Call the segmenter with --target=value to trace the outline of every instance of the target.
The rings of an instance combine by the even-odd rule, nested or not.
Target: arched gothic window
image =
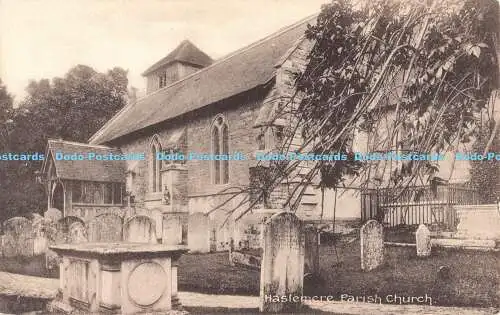
[[[212,146],[212,154],[215,155],[229,154],[229,143],[228,126],[225,119],[223,115],[218,115],[215,119],[212,125],[211,134]],[[229,160],[215,160],[215,158],[212,162],[211,172],[212,174],[212,184],[225,184],[229,182]]]
[[[150,144],[149,170],[150,175],[149,178],[149,184],[150,192],[160,192],[162,185],[161,172],[160,174],[161,166],[161,160],[157,160],[157,153],[161,152],[161,146],[158,135],[154,135]]]

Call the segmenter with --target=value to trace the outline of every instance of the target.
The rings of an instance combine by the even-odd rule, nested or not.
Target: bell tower
[[[148,94],[171,84],[203,68],[212,64],[213,60],[206,54],[188,40],[184,40],[171,52],[165,57],[154,64],[150,67],[142,74],[147,79],[147,92]]]

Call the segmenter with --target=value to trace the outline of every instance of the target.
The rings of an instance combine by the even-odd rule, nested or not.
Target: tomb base
[[[130,314],[149,313],[168,314],[176,307],[180,307],[177,296],[177,262],[180,256],[188,250],[183,246],[169,246],[157,244],[122,243],[83,243],[59,245],[50,248],[63,258],[60,267],[60,290],[62,294],[51,304],[52,312],[71,314],[86,313]]]

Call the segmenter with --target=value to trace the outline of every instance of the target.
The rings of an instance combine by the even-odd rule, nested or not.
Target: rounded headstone
[[[417,256],[420,257],[426,257],[430,256],[431,252],[431,241],[430,232],[426,225],[424,224],[420,224],[416,232],[416,242]]]
[[[147,216],[143,215],[135,215],[127,220],[124,225],[123,230],[123,235],[124,241],[130,242],[147,243],[156,243],[155,224],[153,220]]]
[[[440,266],[437,274],[439,279],[442,280],[448,280],[450,277],[450,268],[447,266]]]
[[[88,239],[87,235],[87,231],[85,227],[82,223],[77,221],[72,223],[71,224],[68,229],[68,234],[69,242],[72,243],[80,243],[87,242]]]
[[[50,208],[44,213],[44,217],[48,220],[55,222],[59,221],[62,217],[62,212],[59,210],[55,208]]]

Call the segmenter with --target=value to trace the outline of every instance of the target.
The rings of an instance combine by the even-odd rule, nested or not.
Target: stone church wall
[[[217,114],[223,114],[228,124],[229,136],[229,152],[240,152],[246,155],[248,161],[229,161],[229,184],[225,185],[211,185],[210,168],[210,161],[190,160],[188,165],[189,189],[189,195],[194,196],[212,194],[217,192],[226,186],[237,185],[245,185],[249,183],[249,171],[250,159],[253,159],[253,155],[257,148],[257,142],[258,130],[253,127],[261,103],[264,96],[251,94],[252,99],[248,99],[238,97],[228,101],[228,109],[219,111],[214,110],[213,112],[193,120],[189,122],[188,133],[188,145],[189,151],[195,152],[210,153],[211,149],[211,125]]]

